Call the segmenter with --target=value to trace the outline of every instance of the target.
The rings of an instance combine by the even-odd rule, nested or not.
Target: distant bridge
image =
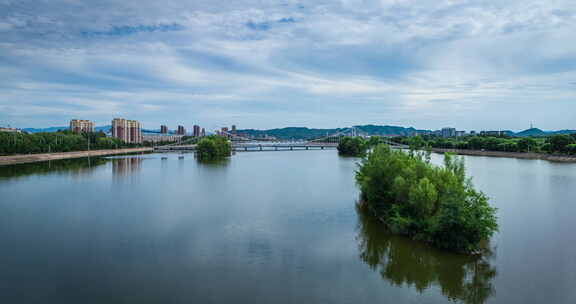
[[[274,151],[314,150],[336,149],[341,139],[345,137],[354,137],[358,136],[365,137],[369,137],[356,128],[346,128],[338,132],[319,138],[311,140],[289,141],[271,141],[273,140],[263,141],[244,137],[228,132],[224,134],[232,141],[232,150],[236,152]],[[153,149],[156,151],[162,152],[179,151],[195,151],[197,146],[196,143],[198,139],[194,138],[187,141],[168,145],[158,146]],[[395,148],[406,148],[406,146],[388,140],[383,137],[383,142]]]
[[[241,142],[243,143],[232,142],[232,150],[238,152],[272,151],[283,151],[306,150],[313,150],[336,149],[338,144],[336,143],[321,143],[299,142]],[[155,151],[163,152],[176,151],[195,151],[197,146],[194,144],[192,145],[182,145],[160,146],[156,147]]]

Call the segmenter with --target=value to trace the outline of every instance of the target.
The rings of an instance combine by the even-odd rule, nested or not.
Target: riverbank
[[[558,162],[576,162],[576,156],[572,155],[555,155],[539,153],[512,152],[490,151],[472,150],[454,149],[431,148],[433,152],[442,153],[449,152],[461,155],[481,156],[498,157],[516,158],[525,159],[538,159],[551,161]]]
[[[8,156],[0,156],[0,166],[27,163],[39,162],[53,160],[70,159],[74,158],[93,157],[106,156],[111,155],[124,154],[148,152],[152,152],[154,148],[148,147],[143,148],[114,149],[106,150],[100,150],[84,151],[68,152],[54,153],[34,154],[16,155]]]

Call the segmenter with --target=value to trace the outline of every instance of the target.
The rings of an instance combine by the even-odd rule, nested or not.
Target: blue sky
[[[191,126],[198,123],[210,130],[233,123],[242,128],[268,128],[290,126],[341,127],[366,123],[411,126],[424,129],[435,129],[450,125],[465,130],[496,129],[522,130],[533,124],[543,129],[576,129],[576,0],[511,0],[507,1],[453,0],[336,0],[300,1],[236,0],[232,1],[202,0],[186,1],[116,0],[0,0],[0,126],[41,127],[66,125],[71,118],[92,119],[99,125],[108,124],[113,117],[122,117],[140,120],[146,128],[158,128],[160,124]]]

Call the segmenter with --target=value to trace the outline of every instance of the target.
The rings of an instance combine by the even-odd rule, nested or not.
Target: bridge
[[[336,149],[341,139],[347,136],[354,136],[369,137],[353,127],[351,128],[346,128],[338,132],[319,138],[310,140],[288,141],[262,141],[244,137],[229,132],[225,135],[231,140],[232,146],[232,150],[236,152],[274,151],[314,150]],[[192,152],[196,150],[198,138],[194,138],[187,141],[168,145],[158,146],[154,148],[155,151],[162,152],[178,151],[183,152],[187,151]],[[390,141],[383,137],[383,142],[395,148],[406,148],[406,146]]]
[[[323,143],[301,142],[232,142],[232,150],[236,152],[274,151],[283,151],[306,150],[313,150],[336,149],[338,144],[336,143]],[[159,146],[155,148],[155,151],[163,152],[176,151],[196,151],[196,143],[191,145],[181,145]]]

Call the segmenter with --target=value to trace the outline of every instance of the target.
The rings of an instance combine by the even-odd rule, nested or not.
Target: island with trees
[[[368,142],[364,138],[360,137],[344,137],[340,139],[337,149],[340,155],[349,156],[354,156],[359,157],[364,156],[369,146]]]
[[[232,151],[232,147],[230,141],[226,138],[222,136],[212,135],[203,137],[197,144],[196,151],[198,159],[203,160],[216,160],[224,158],[230,156]]]
[[[369,210],[387,226],[391,232],[406,235],[412,238],[428,242],[438,248],[470,253],[479,251],[482,247],[482,243],[490,238],[498,229],[496,209],[489,205],[487,196],[474,188],[470,179],[466,178],[463,159],[449,154],[445,155],[444,166],[436,166],[430,163],[430,152],[395,150],[384,144],[379,144],[362,161],[356,175],[356,181],[361,191],[360,206]]]

